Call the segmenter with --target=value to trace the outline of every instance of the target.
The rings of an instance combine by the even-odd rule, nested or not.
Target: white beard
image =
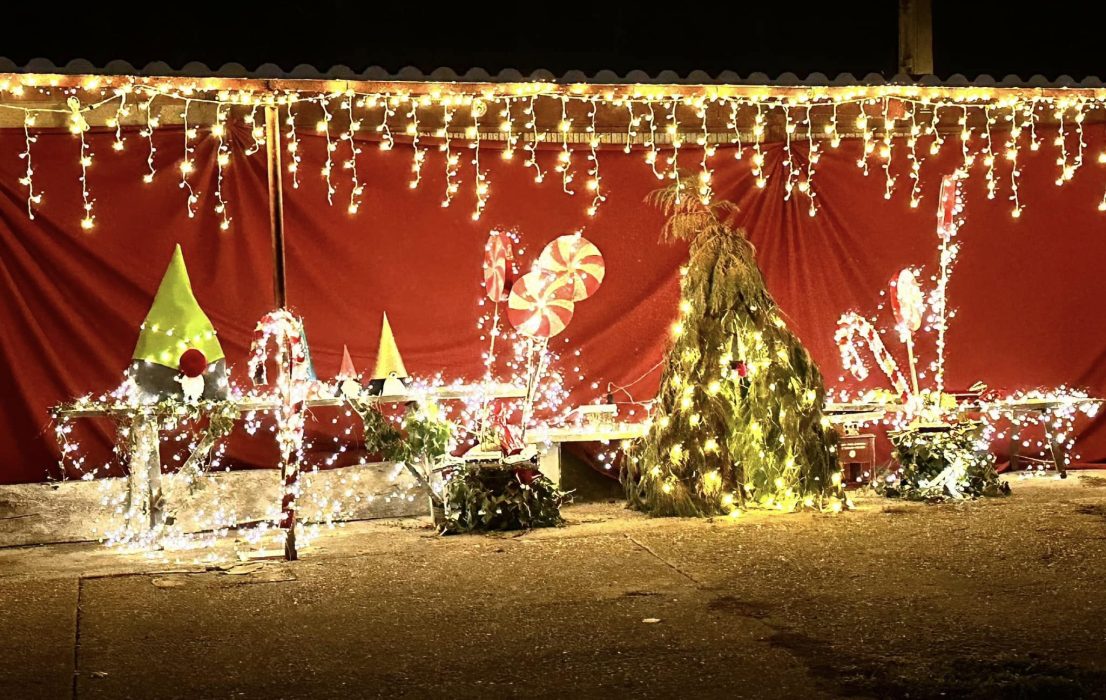
[[[193,402],[198,401],[203,395],[205,386],[204,379],[202,375],[195,377],[187,377],[182,375],[176,378],[181,385],[184,395],[186,401]]]

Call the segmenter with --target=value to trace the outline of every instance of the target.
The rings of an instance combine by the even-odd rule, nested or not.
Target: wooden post
[[[914,76],[933,74],[932,19],[931,0],[899,0],[899,72]]]
[[[267,167],[270,223],[274,261],[274,297],[276,308],[285,308],[287,304],[287,296],[285,264],[285,242],[284,238],[281,139],[278,110],[276,104],[270,104],[265,107]]]

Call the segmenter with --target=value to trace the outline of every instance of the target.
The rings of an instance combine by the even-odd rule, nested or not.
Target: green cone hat
[[[225,357],[212,324],[197,302],[192,290],[181,248],[178,243],[175,249],[141,329],[132,359],[158,364],[177,370],[181,354],[192,347],[203,353],[208,364]]]

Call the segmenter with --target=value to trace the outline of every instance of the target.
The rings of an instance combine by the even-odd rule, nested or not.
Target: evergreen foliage
[[[658,516],[703,516],[740,513],[741,508],[758,507],[790,511],[804,506],[837,511],[845,505],[836,453],[836,437],[822,413],[825,391],[821,374],[806,349],[789,329],[767,289],[755,259],[755,248],[732,222],[735,206],[725,201],[706,205],[692,195],[695,186],[684,183],[682,197],[673,186],[653,193],[649,199],[668,215],[662,239],[688,241],[691,254],[681,284],[680,318],[674,325],[649,433],[633,447],[623,478],[630,506]]]

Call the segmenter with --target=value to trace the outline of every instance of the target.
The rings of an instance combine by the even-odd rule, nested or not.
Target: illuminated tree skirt
[[[930,501],[962,500],[986,496],[1004,496],[1010,493],[1009,485],[999,480],[994,460],[986,442],[980,438],[982,425],[974,422],[962,422],[953,425],[915,426],[889,434],[894,450],[894,457],[900,467],[899,471],[875,482],[875,489],[889,497]]]
[[[448,476],[443,488],[443,508],[435,514],[436,525],[445,534],[529,529],[563,525],[559,507],[566,501],[566,495],[562,492],[532,464],[506,465],[499,462],[477,462],[460,466]]]

